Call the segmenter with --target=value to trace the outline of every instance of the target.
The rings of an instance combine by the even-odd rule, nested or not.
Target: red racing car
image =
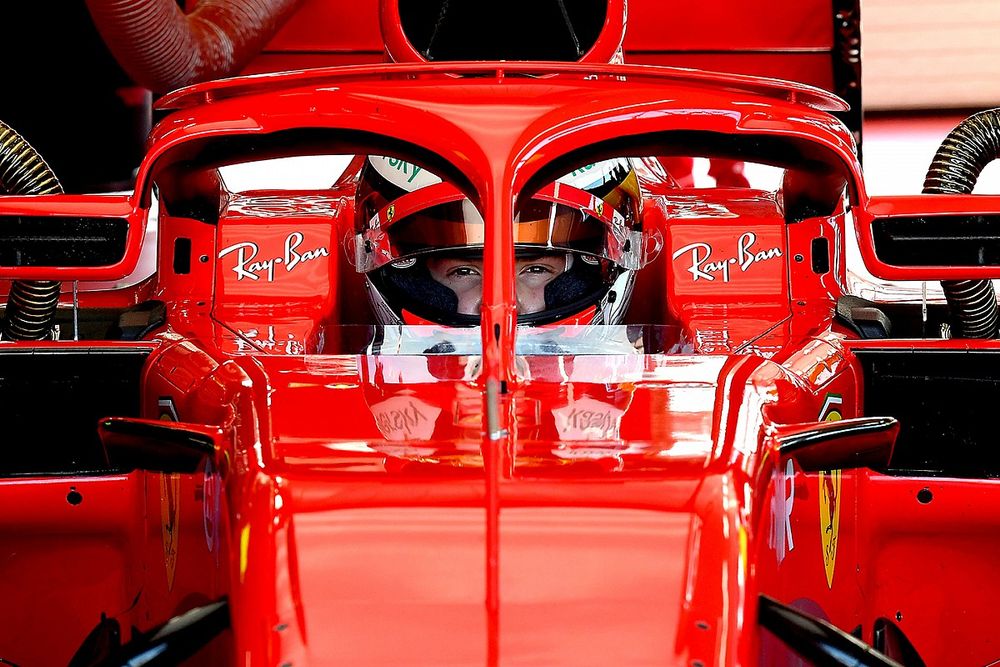
[[[990,615],[1000,591],[1000,449],[984,410],[1000,395],[997,302],[990,279],[1000,278],[1000,197],[967,194],[999,144],[991,111],[972,118],[943,146],[930,173],[932,194],[870,198],[841,98],[815,87],[759,77],[614,63],[624,24],[624,4],[601,29],[579,63],[431,58],[429,52],[466,54],[477,42],[438,42],[432,25],[412,38],[413,62],[325,68],[213,81],[167,94],[131,194],[0,197],[0,271],[6,295],[0,365],[5,444],[0,473],[0,656],[4,664],[485,665],[986,665],[1000,659]],[[14,143],[21,192],[44,193],[50,173],[31,148]],[[729,174],[708,185],[678,176],[691,163]]]

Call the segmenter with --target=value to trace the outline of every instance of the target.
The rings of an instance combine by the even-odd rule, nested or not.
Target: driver
[[[515,267],[518,323],[522,325],[580,324],[621,324],[627,309],[636,271],[652,261],[660,247],[659,233],[642,229],[641,198],[636,174],[630,159],[618,158],[584,166],[544,188],[520,206],[514,217]],[[368,295],[380,324],[434,324],[448,326],[478,326],[482,298],[484,223],[480,212],[458,189],[417,165],[389,156],[367,156],[359,178],[354,239],[356,269],[365,275]]]
[[[425,260],[428,272],[432,279],[453,291],[457,299],[456,310],[460,315],[478,315],[482,294],[483,260],[476,256],[463,256],[459,253],[449,253],[444,251],[435,256],[428,256]],[[572,267],[575,256],[571,253],[542,253],[532,256],[523,255],[517,258],[515,267],[517,310],[526,315],[542,312],[546,309],[545,289],[552,281]]]

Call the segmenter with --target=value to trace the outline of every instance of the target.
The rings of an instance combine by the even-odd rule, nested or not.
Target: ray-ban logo
[[[241,242],[224,248],[219,254],[220,259],[231,253],[236,253],[236,265],[231,269],[237,276],[237,282],[245,279],[258,280],[264,275],[267,282],[273,282],[276,269],[279,265],[283,267],[286,273],[293,271],[300,264],[320,258],[330,256],[327,247],[320,247],[309,250],[299,250],[305,236],[299,232],[291,232],[286,238],[283,245],[283,253],[279,256],[263,259],[258,259],[259,245],[253,242]]]
[[[723,282],[729,283],[735,271],[745,273],[753,264],[781,257],[783,252],[777,247],[761,250],[754,248],[757,238],[755,232],[745,232],[739,238],[737,244],[737,253],[733,257],[713,258],[713,249],[710,244],[702,242],[691,243],[675,251],[671,257],[675,260],[687,254],[690,267],[686,269],[693,276],[692,281],[701,279],[713,281],[720,275]]]

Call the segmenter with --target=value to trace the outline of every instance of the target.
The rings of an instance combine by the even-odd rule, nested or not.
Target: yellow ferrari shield
[[[818,473],[821,540],[824,564],[828,586],[832,588],[837,551],[840,513],[841,505],[841,469]]]
[[[828,587],[832,588],[837,551],[841,498],[841,469],[825,472],[819,472],[819,497],[821,540],[825,570]],[[838,421],[842,419],[841,407],[843,402],[841,394],[827,394],[820,412],[820,421]]]

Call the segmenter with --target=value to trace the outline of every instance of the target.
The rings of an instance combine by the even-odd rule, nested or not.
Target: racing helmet
[[[573,324],[620,324],[628,307],[636,271],[653,260],[663,244],[658,231],[642,229],[640,186],[631,159],[617,158],[586,165],[544,187],[515,211],[513,226],[516,259],[519,264],[547,257],[553,274],[544,285],[544,305],[518,315],[518,325]],[[459,295],[432,272],[435,263],[447,258],[481,264],[485,237],[484,219],[474,204],[456,187],[415,164],[394,157],[367,155],[360,173],[355,210],[353,257],[356,270],[365,275],[367,291],[377,320],[383,324],[432,324],[448,326],[473,326],[479,324],[478,303],[475,312],[459,312]]]

